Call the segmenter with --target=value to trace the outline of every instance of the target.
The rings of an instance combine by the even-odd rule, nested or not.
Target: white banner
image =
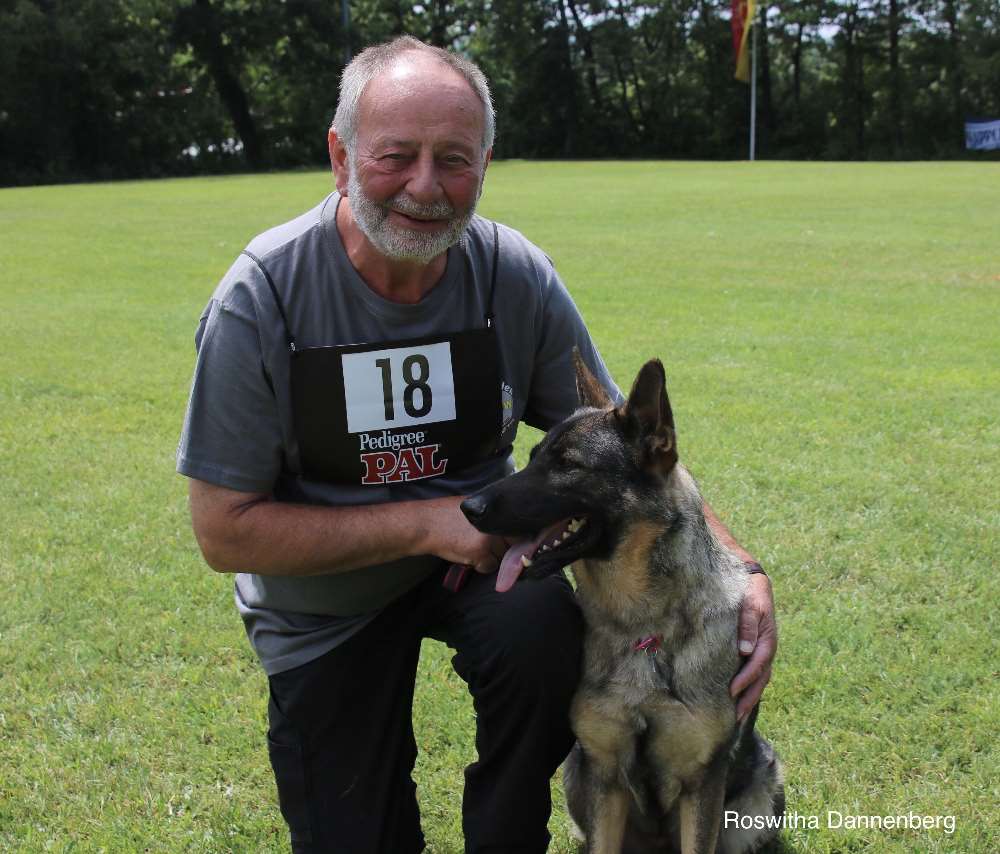
[[[1000,119],[991,121],[969,121],[965,122],[966,148],[970,150],[983,150],[1000,149]]]

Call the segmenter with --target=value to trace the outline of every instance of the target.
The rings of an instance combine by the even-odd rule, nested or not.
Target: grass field
[[[492,165],[481,211],[521,230],[554,257],[620,385],[628,385],[642,361],[657,354],[666,364],[682,455],[720,515],[771,572],[776,590],[782,645],[759,724],[786,759],[790,811],[820,817],[820,828],[785,832],[785,852],[993,852],[998,850],[1000,521],[1000,167],[994,164],[509,163]],[[0,584],[0,851],[283,851],[287,847],[264,745],[267,690],[232,603],[232,579],[214,574],[201,561],[189,529],[184,480],[173,473],[173,457],[190,380],[196,319],[216,282],[251,235],[311,207],[331,186],[325,173],[0,190]],[[441,646],[425,645],[415,715],[422,755],[416,773],[430,851],[459,852],[461,768],[473,758],[471,705]],[[955,816],[956,831],[830,829],[826,812]],[[572,851],[558,795],[552,851]]]

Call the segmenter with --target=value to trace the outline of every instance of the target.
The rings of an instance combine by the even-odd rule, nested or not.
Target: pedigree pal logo
[[[360,433],[361,450],[360,459],[364,470],[361,483],[365,485],[380,485],[413,481],[441,475],[445,472],[448,460],[436,458],[441,444],[426,444],[426,433],[422,431],[391,433],[387,429],[376,433]]]

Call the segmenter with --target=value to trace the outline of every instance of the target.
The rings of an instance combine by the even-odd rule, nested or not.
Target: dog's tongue
[[[509,547],[502,560],[498,570],[495,588],[497,592],[506,592],[514,585],[524,568],[521,557],[530,557],[534,552],[537,546],[537,542],[523,541],[514,544]]]
[[[568,520],[562,520],[546,528],[533,540],[520,541],[510,546],[502,559],[498,572],[495,588],[497,592],[506,592],[514,586],[524,568],[521,557],[531,558],[542,544],[553,539],[565,529]]]

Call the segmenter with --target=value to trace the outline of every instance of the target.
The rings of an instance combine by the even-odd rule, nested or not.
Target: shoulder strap
[[[491,279],[486,318],[487,328],[492,328],[495,316],[493,305],[499,259],[499,234],[496,222],[493,223],[494,239],[494,247],[492,263]]]
[[[241,254],[246,256],[252,260],[260,270],[264,276],[269,287],[277,307],[283,323],[285,331],[286,342],[293,353],[297,350],[295,341],[290,329],[284,307],[272,278],[268,271],[258,257],[246,250],[242,250]]]

